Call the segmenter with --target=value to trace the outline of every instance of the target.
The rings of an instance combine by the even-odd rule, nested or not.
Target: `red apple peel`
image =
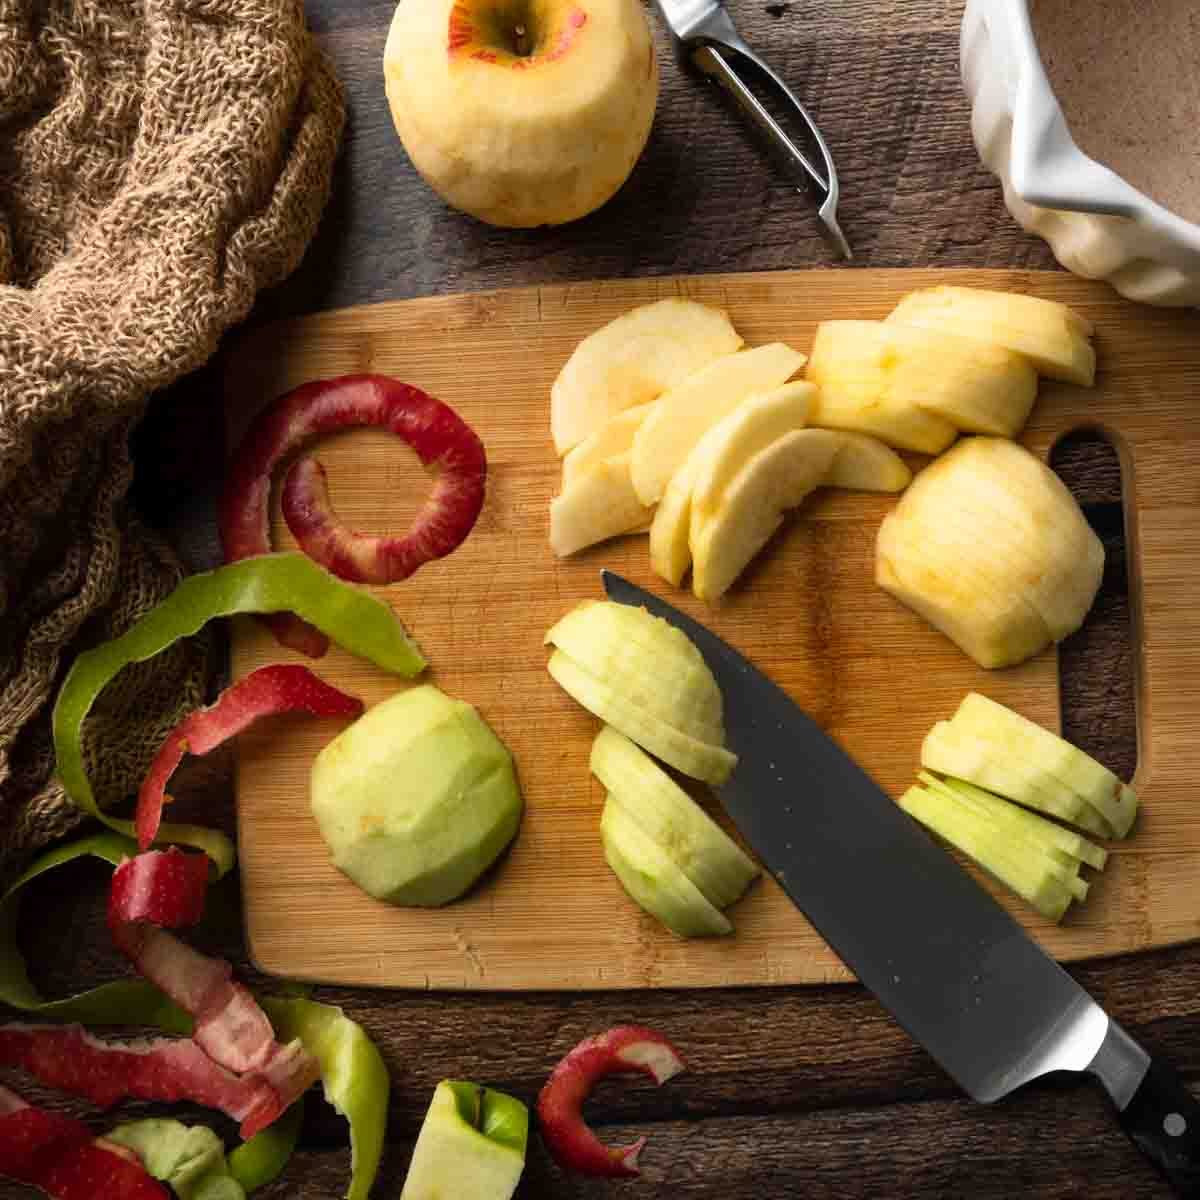
[[[358,717],[364,708],[361,701],[325,683],[302,665],[278,664],[260,668],[223,691],[215,704],[189,714],[164,741],[145,778],[139,793],[135,822],[139,846],[146,851],[158,833],[167,783],[186,752],[201,757],[244,729],[260,717],[288,711],[303,711],[317,716]],[[155,924],[189,924],[194,922],[166,922],[156,919]]]
[[[468,535],[483,505],[487,458],[479,437],[451,408],[418,389],[385,376],[362,374],[310,382],[282,396],[256,419],[235,455],[219,506],[219,528],[227,562],[270,551],[268,509],[272,472],[280,461],[310,437],[351,426],[370,425],[389,429],[414,449],[423,465],[439,472],[436,487],[408,535],[394,538],[370,538],[344,529],[333,515],[318,465],[302,458],[290,469],[284,491],[284,516],[302,548],[329,570],[353,582],[392,583],[406,577],[427,561],[450,553]],[[282,643],[315,657],[325,652],[329,640],[288,613],[270,617],[270,625]]]
[[[543,1139],[554,1160],[562,1167],[586,1175],[602,1177],[631,1177],[639,1175],[637,1159],[647,1140],[642,1137],[628,1147],[608,1147],[598,1139],[582,1118],[582,1106],[596,1081],[612,1073],[645,1073],[661,1085],[686,1067],[672,1043],[650,1029],[637,1026],[620,1026],[581,1041],[555,1068],[538,1097],[537,1108]]]

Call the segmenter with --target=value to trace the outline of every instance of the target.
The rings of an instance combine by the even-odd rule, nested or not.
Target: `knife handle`
[[[1122,1127],[1141,1152],[1152,1161],[1180,1196],[1200,1200],[1200,1105],[1172,1069],[1152,1059],[1144,1077],[1127,1106],[1118,1114]]]

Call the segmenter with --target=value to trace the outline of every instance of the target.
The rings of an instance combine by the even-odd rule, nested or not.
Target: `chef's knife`
[[[729,816],[782,888],[847,965],[971,1097],[982,1102],[994,1102],[1023,1084],[1054,1071],[1090,1072],[1104,1085],[1129,1136],[1182,1196],[1200,1198],[1200,1106],[1169,1067],[1151,1058],[984,890],[871,780],[786,694],[722,639],[664,601],[606,570],[603,585],[611,600],[644,608],[681,629],[698,647],[722,689],[728,747],[739,755],[735,772],[717,793]]]
[[[837,254],[849,260],[853,255],[838,222],[839,183],[832,156],[816,123],[783,79],[741,39],[720,0],[656,0],[658,7],[675,38],[682,57],[723,89],[755,128],[760,131],[773,153],[816,196],[822,231]],[[801,135],[806,147],[800,147],[762,101],[768,97],[787,122]]]

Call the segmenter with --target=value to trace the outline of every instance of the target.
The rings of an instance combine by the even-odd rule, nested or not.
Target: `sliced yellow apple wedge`
[[[785,434],[805,427],[817,388],[804,381],[795,381],[765,394],[748,397],[736,408],[706,431],[693,448],[686,461],[694,473],[691,502],[694,511],[707,514],[715,508],[728,484],[750,458]]]
[[[556,649],[548,662],[548,669],[552,677],[581,705],[640,745],[653,755],[687,775],[718,786],[727,780],[737,762],[736,756],[722,746],[697,740],[631,702],[621,693],[583,668],[561,650]]]
[[[693,454],[688,458],[673,474],[657,507],[651,524],[649,542],[651,568],[659,575],[678,587],[691,564],[690,532],[692,489],[698,463]]]
[[[632,472],[635,489],[644,504],[654,504],[661,498],[672,475],[681,466],[704,433],[751,395],[772,390],[783,384],[805,364],[805,356],[782,343],[772,343],[716,360],[665,394],[655,410],[638,429],[633,442]]]
[[[744,342],[723,311],[691,300],[672,298],[636,307],[589,335],[579,343],[552,386],[551,399],[552,436],[560,457],[604,425],[612,417],[625,409],[650,402],[714,360],[737,351]]]
[[[1026,295],[966,287],[942,286],[913,292],[903,298],[886,320],[950,332],[996,344],[1025,355],[1040,373],[1054,379],[1090,387],[1094,383],[1096,360],[1090,339],[1094,331],[1090,322],[1064,304]]]
[[[630,453],[626,453],[593,464],[552,500],[550,508],[550,540],[553,551],[558,557],[565,557],[589,546],[616,536],[644,529],[652,518],[653,510],[642,505],[633,489],[630,471]]]
[[[625,410],[611,418],[601,427],[567,453],[562,462],[562,491],[566,491],[572,482],[593,466],[612,458],[627,454],[631,451],[633,439],[637,429],[654,407],[654,401]]]
[[[844,432],[839,432],[839,447],[824,481],[825,485],[850,490],[896,493],[904,490],[912,480],[912,472],[900,457],[881,441],[867,435]]]
[[[682,631],[645,610],[609,601],[584,601],[559,620],[546,634],[545,642],[556,646],[583,668],[619,692],[624,699],[699,741],[724,744],[723,697],[713,674],[697,648]]]
[[[724,593],[777,530],[786,511],[799,505],[806,496],[824,482],[840,445],[839,434],[828,430],[802,429],[784,435],[749,460],[727,486],[717,507],[708,514],[692,509],[689,540],[693,562],[693,589],[697,597],[712,603]]]
[[[840,413],[856,401],[862,413],[861,422],[880,421],[880,414],[908,405],[929,413],[963,431],[1013,437],[1024,427],[1037,394],[1037,373],[1025,357],[999,345],[945,331],[888,321],[845,320],[825,322],[818,328],[807,377],[819,383],[833,413]],[[937,446],[936,426],[913,425],[918,437],[929,431],[928,447]]]

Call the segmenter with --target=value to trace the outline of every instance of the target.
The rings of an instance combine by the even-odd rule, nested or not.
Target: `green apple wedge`
[[[755,864],[709,815],[645,752],[611,726],[605,726],[593,743],[589,767],[609,792],[609,802],[619,804],[668,855],[715,908],[723,909],[737,901],[760,872]]]
[[[748,397],[774,389],[785,383],[805,364],[806,356],[782,343],[772,343],[720,358],[664,395],[653,413],[643,422],[634,437],[631,468],[634,486],[644,505],[659,502],[673,473],[682,465],[706,430],[738,407]]]
[[[495,860],[517,833],[523,807],[510,753],[470,704],[452,699],[430,684],[399,693],[374,706],[318,753],[311,773],[311,808],[336,866],[370,895],[397,905],[440,906],[462,895]]]
[[[600,833],[606,860],[626,891],[637,904],[681,937],[728,935],[734,930],[730,921],[712,905],[676,864],[664,848],[651,837],[622,805],[614,803],[611,796],[606,799],[601,818]]]
[[[669,298],[635,307],[593,332],[579,343],[554,382],[551,393],[551,425],[556,451],[561,457],[624,410],[653,401],[717,359],[732,354],[744,343],[722,310],[687,299]]]
[[[655,756],[689,776],[716,785],[724,784],[736,764],[736,756],[722,746],[697,740],[625,698],[623,694],[586,670],[560,649],[556,649],[548,661],[548,669],[552,677],[582,706],[627,736]]]
[[[643,609],[607,601],[583,601],[563,617],[546,635],[545,642],[557,646],[580,666],[621,693],[624,699],[695,739],[720,745],[724,742],[722,694],[706,662],[685,633]]]
[[[978,693],[972,692],[965,697],[950,722],[951,728],[995,745],[1000,753],[1036,766],[1064,784],[1095,809],[1112,827],[1118,837],[1127,836],[1135,820],[1137,808],[1136,793],[1107,768],[1064,739],[1006,707]]]
[[[527,1105],[511,1096],[464,1081],[446,1080],[438,1083],[418,1137],[400,1200],[511,1200],[524,1168],[529,1122]]]
[[[784,435],[752,457],[728,485],[715,508],[707,512],[692,505],[689,539],[693,562],[693,589],[696,597],[711,603],[721,597],[780,526],[786,511],[799,505],[810,492],[822,485],[840,445],[839,434],[828,430],[802,429]]]

